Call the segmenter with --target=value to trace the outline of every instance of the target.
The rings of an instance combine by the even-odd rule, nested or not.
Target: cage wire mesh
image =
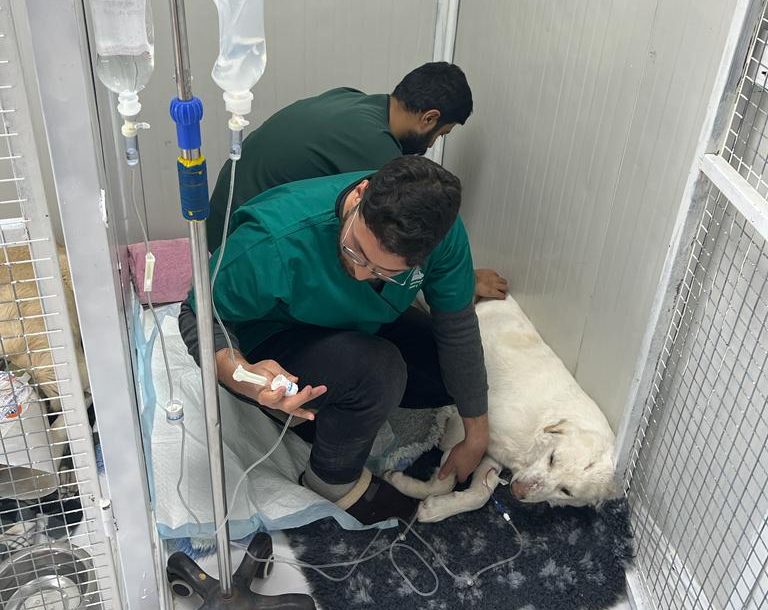
[[[730,128],[727,134],[722,155],[763,197],[768,197],[768,99],[768,23],[768,4],[766,4],[757,28],[757,33],[748,58],[739,90]]]
[[[12,14],[7,0],[0,0],[0,347],[2,358],[0,362],[0,608],[113,608],[113,577],[112,550],[105,533],[100,501],[101,496],[84,394],[87,378],[74,312],[74,302],[63,252],[56,249],[42,191]],[[73,318],[67,317],[67,301]]]
[[[765,240],[711,183],[685,276],[680,287],[672,322],[655,372],[654,383],[643,414],[643,423],[636,439],[627,480],[627,489],[636,541],[638,571],[655,606],[667,609],[710,608],[767,608],[768,514],[768,410],[768,376],[764,375],[768,354],[768,251]]]

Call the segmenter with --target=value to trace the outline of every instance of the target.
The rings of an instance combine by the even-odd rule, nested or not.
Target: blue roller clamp
[[[189,159],[179,156],[177,160],[177,167],[182,215],[186,221],[202,221],[208,218],[210,209],[208,193],[207,168],[205,157],[201,154],[196,159]],[[170,115],[176,124],[177,132],[177,140],[179,148],[187,151],[198,150],[201,146],[200,122],[203,116],[203,105],[201,100],[195,96],[188,100],[172,99],[170,106]]]

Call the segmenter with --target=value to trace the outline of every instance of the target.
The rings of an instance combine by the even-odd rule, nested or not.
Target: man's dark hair
[[[445,62],[429,62],[408,73],[392,92],[392,96],[402,103],[408,111],[421,113],[433,109],[439,110],[441,115],[437,125],[441,126],[450,123],[464,124],[472,112],[473,108],[472,94],[463,71],[456,65]]]
[[[461,184],[458,178],[436,163],[426,158],[417,156],[401,156],[390,161],[371,177],[359,210],[365,223],[386,251],[404,258],[409,267],[421,265],[450,229],[457,217],[461,199]]]

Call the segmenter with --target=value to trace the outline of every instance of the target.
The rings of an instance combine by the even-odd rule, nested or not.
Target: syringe
[[[240,381],[262,386],[268,386],[273,390],[283,387],[286,389],[285,396],[292,396],[298,394],[298,386],[282,374],[275,376],[270,384],[265,376],[245,370],[242,365],[238,365],[233,374],[233,380]]]

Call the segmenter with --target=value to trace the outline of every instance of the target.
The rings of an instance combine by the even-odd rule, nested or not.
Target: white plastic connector
[[[251,109],[251,103],[253,99],[253,95],[251,91],[238,91],[234,92],[226,91],[223,94],[226,111],[236,115],[244,116],[250,113]]]
[[[180,400],[176,399],[165,404],[166,418],[168,422],[173,423],[183,421],[184,417],[183,404]]]
[[[242,365],[238,365],[233,374],[234,381],[241,381],[251,383],[255,385],[268,386],[267,378],[261,375],[245,370]],[[281,374],[274,377],[269,387],[273,390],[283,387],[286,389],[285,396],[292,396],[298,393],[298,386]]]
[[[121,134],[125,137],[133,137],[137,135],[139,129],[150,129],[150,124],[145,122],[134,122],[126,118],[121,128]]]
[[[256,385],[265,386],[267,385],[267,379],[263,376],[246,370],[239,364],[233,374],[233,379],[239,382],[241,381],[251,383]]]
[[[143,289],[146,294],[152,291],[155,260],[154,256],[151,252],[147,252],[145,256],[145,263],[144,282]]]
[[[241,115],[233,113],[228,121],[228,128],[232,131],[241,131],[251,123]]]

